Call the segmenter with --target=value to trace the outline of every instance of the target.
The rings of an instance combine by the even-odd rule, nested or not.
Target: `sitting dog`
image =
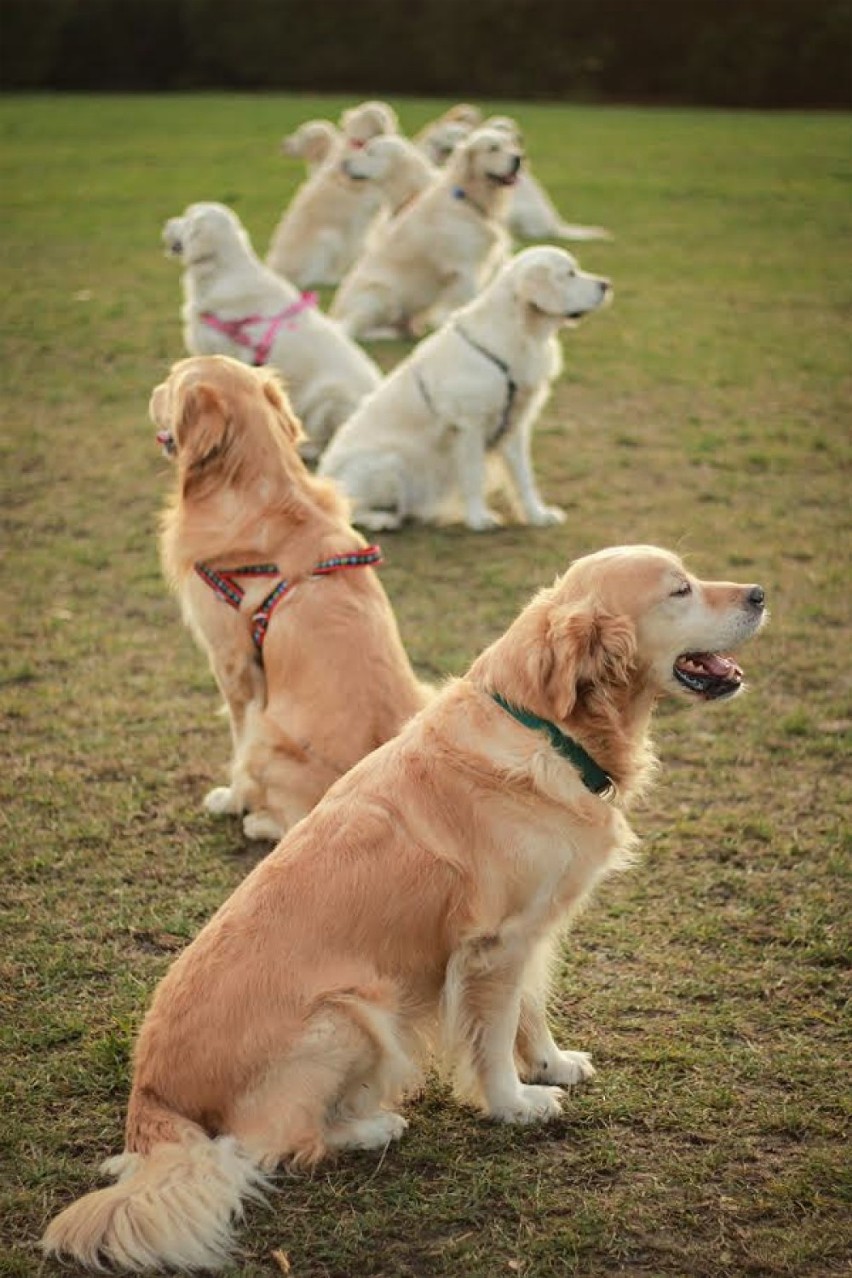
[[[486,456],[497,451],[509,470],[526,522],[540,526],[562,521],[561,510],[543,503],[536,485],[530,457],[532,428],[562,364],[557,332],[603,304],[612,293],[608,281],[579,271],[572,256],[556,246],[536,246],[514,257],[473,302],[459,311],[439,331],[421,342],[339,430],[320,462],[320,473],[337,481],[353,503],[353,522],[371,530],[398,528],[405,519],[441,522],[461,497],[467,527],[480,531],[494,528],[500,520],[486,503]]]
[[[611,233],[603,227],[571,224],[564,221],[547,192],[535,176],[528,161],[519,175],[507,214],[507,224],[509,231],[520,239],[535,240],[554,238],[570,241],[608,240],[612,238]],[[486,121],[486,126],[504,130],[519,145],[523,145],[523,137],[517,122],[509,116],[491,116]]]
[[[348,152],[360,148],[371,138],[385,132],[396,132],[397,124],[395,113],[385,102],[367,102],[342,113],[340,142],[330,150],[327,158],[298,190],[282,215],[271,241],[266,261],[270,268],[301,287],[337,285],[360,255],[367,234],[382,205],[381,193],[373,185],[348,178],[341,162]]]
[[[761,587],[699,581],[674,555],[652,547],[624,547],[587,556],[529,604],[511,628],[390,742],[363,760],[238,888],[167,973],[155,995],[138,1040],[123,1153],[103,1165],[118,1182],[71,1205],[48,1226],[43,1248],[88,1266],[214,1268],[225,1261],[242,1201],[261,1192],[265,1173],[287,1158],[311,1163],[330,1150],[383,1147],[408,1126],[396,1107],[419,1073],[425,1045],[439,1037],[459,1095],[495,1120],[518,1125],[552,1119],[561,1111],[562,1092],[595,1073],[585,1052],[558,1048],[545,1015],[548,962],[560,933],[603,877],[628,862],[635,842],[622,810],[650,776],[649,724],[655,701],[673,691],[697,701],[730,698],[740,691],[744,675],[727,651],[753,636],[765,618]]]
[[[374,183],[381,192],[388,219],[396,217],[439,177],[438,171],[410,141],[398,134],[384,134],[371,139],[360,149],[351,150],[342,163],[345,172],[351,179]],[[375,227],[370,236],[377,234]]]
[[[186,349],[192,354],[226,354],[257,366],[270,363],[284,376],[293,404],[312,445],[307,451],[317,454],[343,420],[350,416],[362,397],[377,386],[382,377],[376,365],[336,324],[318,310],[314,295],[301,295],[295,287],[260,263],[237,216],[228,207],[214,203],[197,203],[166,223],[163,234],[168,254],[180,261],[183,268],[184,305],[182,311]]]
[[[509,193],[517,178],[523,157],[514,140],[503,131],[483,129],[472,133],[458,148],[438,179],[389,225],[381,240],[367,251],[343,281],[329,311],[351,337],[360,337],[390,328],[407,336],[421,334],[428,325],[439,326],[450,312],[470,300],[500,265],[508,250],[509,240],[503,224]]]
[[[344,504],[333,486],[309,475],[296,449],[301,431],[274,373],[214,355],[181,361],[151,396],[151,413],[161,444],[175,457],[178,473],[176,492],[162,522],[161,555],[165,576],[180,599],[185,620],[208,658],[229,712],[233,744],[230,786],[212,789],[204,803],[211,813],[244,813],[247,837],[276,839],[306,813],[337,778],[368,752],[391,737],[424,702],[426,693],[411,671],[390,605],[372,567],[381,557],[348,525]]]
[[[304,161],[309,175],[315,172],[332,154],[336,149],[343,149],[343,136],[335,125],[329,120],[318,118],[306,121],[292,133],[284,137],[281,144],[281,150],[284,155]]]

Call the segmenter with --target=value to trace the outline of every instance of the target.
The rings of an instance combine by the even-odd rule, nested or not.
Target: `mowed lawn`
[[[501,102],[484,105],[519,116],[535,168],[569,220],[609,225],[613,242],[577,246],[582,265],[613,277],[615,304],[563,338],[567,369],[539,424],[534,454],[544,496],[568,511],[562,528],[478,535],[456,528],[386,535],[384,579],[416,668],[435,681],[460,671],[573,556],[614,542],[651,541],[681,550],[700,574],[764,584],[773,615],[767,632],[742,655],[751,690],[729,706],[661,705],[655,732],[662,765],[655,788],[632,816],[644,846],[638,866],[604,886],[567,941],[553,1001],[559,1039],[592,1052],[600,1074],[549,1127],[515,1130],[491,1125],[457,1106],[436,1080],[407,1109],[411,1130],[386,1156],[353,1155],[306,1175],[283,1172],[268,1206],[249,1210],[233,1275],[309,1278],[598,1278],[620,1275],[801,1278],[848,1273],[848,1021],[843,1025],[849,913],[848,752],[850,722],[850,360],[852,120],[844,116],[532,106]],[[208,818],[199,808],[205,789],[222,779],[229,739],[211,679],[160,579],[156,522],[172,477],[146,418],[149,392],[181,351],[178,269],[161,255],[160,225],[192,200],[225,200],[241,214],[261,254],[302,171],[276,153],[280,137],[310,115],[336,115],[351,99],[199,96],[1,99],[3,225],[3,471],[2,748],[0,1274],[59,1274],[36,1247],[47,1217],[97,1183],[97,1163],[120,1149],[133,1037],[157,978],[259,856],[233,821]],[[396,102],[409,131],[449,104]],[[378,356],[389,367],[404,351],[386,343]]]

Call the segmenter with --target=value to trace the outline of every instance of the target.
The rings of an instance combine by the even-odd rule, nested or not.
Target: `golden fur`
[[[313,565],[330,556],[359,549],[366,544],[347,522],[345,505],[333,485],[309,475],[297,451],[300,429],[273,371],[251,369],[224,356],[190,358],[175,365],[169,378],[152,393],[151,418],[174,442],[178,472],[175,494],[163,520],[161,551],[165,576],[180,598],[186,622],[207,654],[230,713],[234,750],[230,787],[213,789],[205,801],[210,812],[249,812],[244,825],[250,837],[278,837],[308,811],[331,784],[365,754],[393,736],[423,703],[425,694],[409,665],[388,600],[373,568],[359,567],[311,580]],[[260,663],[251,638],[251,615],[277,579],[243,579],[246,594],[239,612],[224,604],[193,569],[198,561],[217,569],[274,561],[282,577],[299,583],[272,615]]]
[[[589,556],[535,598],[507,632],[389,743],[362,761],[242,884],[165,975],[140,1033],[123,1153],[105,1166],[119,1181],[67,1208],[48,1228],[44,1248],[90,1265],[108,1259],[127,1267],[218,1265],[226,1254],[239,1199],[257,1191],[264,1172],[286,1158],[311,1161],[336,1148],[384,1146],[407,1126],[394,1107],[414,1082],[427,1045],[440,1045],[458,1093],[495,1119],[515,1124],[548,1119],[560,1111],[560,1087],[570,1087],[594,1073],[585,1053],[559,1050],[544,1018],[548,957],[557,935],[603,875],[624,864],[634,840],[621,809],[650,775],[649,719],[657,697],[681,685],[674,666],[699,663],[698,651],[738,645],[755,632],[764,618],[760,588],[695,580],[675,556],[651,547],[628,547]],[[549,720],[584,745],[613,779],[615,799],[593,795],[545,734],[521,724],[494,701],[492,691]],[[704,664],[728,672],[726,696],[740,688],[731,661],[704,652]]]

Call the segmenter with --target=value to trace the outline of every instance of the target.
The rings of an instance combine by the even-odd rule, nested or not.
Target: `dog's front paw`
[[[489,1109],[489,1116],[498,1121],[511,1124],[526,1124],[552,1120],[561,1114],[561,1097],[558,1087],[520,1084],[514,1096]]]
[[[561,1050],[558,1054],[540,1062],[536,1062],[530,1069],[529,1077],[537,1083],[554,1085],[561,1087],[573,1087],[594,1077],[596,1072],[587,1053]]]
[[[251,840],[269,840],[277,842],[281,839],[285,831],[277,821],[268,812],[258,811],[249,813],[243,819],[243,829],[247,838]]]
[[[491,531],[500,527],[502,523],[499,514],[484,506],[481,510],[468,513],[465,523],[468,528],[478,532]]]
[[[531,513],[529,520],[530,524],[540,527],[554,526],[565,522],[566,518],[566,513],[562,508],[555,506],[542,506]]]
[[[238,814],[243,811],[243,804],[234,790],[230,787],[221,786],[213,789],[208,792],[203,801],[203,808],[212,815]]]

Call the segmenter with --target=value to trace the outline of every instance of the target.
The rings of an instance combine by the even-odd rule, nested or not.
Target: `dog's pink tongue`
[[[714,653],[701,654],[701,665],[709,674],[722,678],[727,678],[735,673],[739,673],[739,669],[732,660]]]

